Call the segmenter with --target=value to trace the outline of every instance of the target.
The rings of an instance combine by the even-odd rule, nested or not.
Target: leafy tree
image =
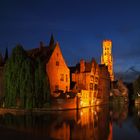
[[[5,53],[4,62],[5,64],[8,59],[8,48],[6,48]]]
[[[138,96],[139,93],[140,95],[140,76],[133,82],[134,96],[132,97],[137,98]]]
[[[46,74],[45,68],[45,64],[41,62],[40,58],[39,57],[36,61],[35,77],[35,95],[36,107],[42,107],[44,104],[45,103],[49,101],[49,97],[50,93],[49,93],[50,91],[49,86],[50,88],[49,83],[48,76]]]
[[[6,63],[5,68],[5,106],[8,107],[18,107],[25,108],[29,109],[33,107],[43,107],[44,104],[49,101],[49,83],[48,79],[46,75],[44,64],[42,63],[40,59],[34,60],[30,59],[27,55],[26,52],[21,45],[17,45],[13,50],[11,56]]]
[[[3,58],[1,52],[0,54],[0,66],[4,65],[3,64]]]

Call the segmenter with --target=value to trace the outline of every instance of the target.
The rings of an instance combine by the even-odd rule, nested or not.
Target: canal
[[[84,108],[80,110],[58,111],[53,111],[48,113],[44,113],[28,115],[22,115],[0,114],[0,136],[2,140],[10,139],[21,140],[27,140],[31,139],[36,140],[89,140],[135,140],[140,139],[140,105],[137,105],[129,107],[127,104],[111,104],[113,105],[99,106],[88,108]]]

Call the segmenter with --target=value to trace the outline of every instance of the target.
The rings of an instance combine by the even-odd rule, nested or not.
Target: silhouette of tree
[[[48,101],[49,93],[49,80],[47,79],[48,77],[46,76],[45,67],[41,61],[39,60],[34,60],[29,58],[26,52],[21,45],[17,45],[13,50],[11,56],[6,63],[5,68],[5,106],[8,107],[17,107],[30,109],[33,107],[43,107],[44,104]]]
[[[0,54],[0,66],[4,65],[3,64],[3,58],[1,52]]]
[[[5,64],[8,58],[8,48],[6,48],[5,53],[4,62]]]

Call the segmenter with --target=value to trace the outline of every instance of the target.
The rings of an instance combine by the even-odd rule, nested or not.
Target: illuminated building
[[[114,77],[113,66],[113,62],[112,47],[112,41],[110,40],[104,40],[103,43],[103,52],[101,58],[101,64],[106,64],[104,65],[108,66],[108,70],[110,74],[111,81],[114,81]]]
[[[51,40],[50,39],[51,44],[49,46],[45,46],[42,42],[40,42],[40,46],[38,48],[34,48],[34,49],[28,51],[28,55],[32,58],[38,58],[38,56],[41,60],[43,64],[44,62],[46,65],[46,74],[48,75],[49,79],[51,94],[54,97],[56,97],[60,95],[60,92],[62,92],[64,93],[69,91],[70,87],[70,71],[68,67],[67,66],[62,54],[60,47],[58,43],[55,43]]]
[[[109,101],[110,86],[110,77],[107,66],[103,64],[100,64],[99,67],[99,90],[98,88],[99,92],[98,90],[98,96],[97,97],[101,99],[102,99],[102,100],[104,103]]]
[[[80,93],[81,101],[81,106],[89,106],[94,104],[94,99],[96,99],[98,92],[98,87],[99,73],[99,69],[98,65],[94,59],[91,60],[91,62],[86,62],[82,59],[75,67],[70,67],[71,73],[71,87],[72,91],[76,93]]]

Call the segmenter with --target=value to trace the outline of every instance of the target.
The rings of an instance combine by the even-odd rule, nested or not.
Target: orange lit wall
[[[109,98],[110,88],[110,76],[108,71],[107,66],[103,65],[101,67],[100,65],[99,76],[99,85],[98,98],[103,99],[103,100],[108,102]]]
[[[70,85],[70,73],[69,69],[66,64],[61,51],[58,43],[57,43],[53,52],[50,58],[50,59],[46,65],[46,70],[49,78],[51,91],[51,94],[55,94],[53,93],[56,89],[56,85],[59,89],[59,90],[63,90],[64,92],[69,91]]]
[[[101,64],[106,64],[104,65],[108,66],[108,70],[110,74],[111,81],[114,81],[114,77],[113,66],[113,62],[112,47],[112,41],[110,40],[104,40],[103,43],[103,52],[101,58]]]

